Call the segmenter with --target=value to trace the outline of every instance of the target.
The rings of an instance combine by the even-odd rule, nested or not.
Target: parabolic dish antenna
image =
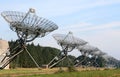
[[[88,53],[88,54],[95,51],[96,51],[100,50],[96,47],[86,44],[87,45],[79,46],[76,48],[82,53],[83,51],[83,54]]]
[[[80,62],[77,58],[75,64],[73,65],[78,66],[81,64],[82,64],[82,62],[86,61],[86,60],[88,56],[88,54],[89,56],[91,52],[97,51],[100,50],[96,47],[92,46],[88,44],[84,44],[86,45],[78,46],[77,48],[81,53],[81,57],[83,57],[83,58]]]
[[[67,47],[67,48],[71,49],[69,48],[74,48],[78,46],[81,46],[87,44],[87,42],[83,40],[73,36],[72,32],[69,32],[68,35],[62,34],[54,34],[53,36],[58,43],[63,49]],[[69,51],[69,50],[68,49],[68,51]]]
[[[57,42],[62,48],[62,50],[59,55],[54,58],[53,57],[53,61],[52,59],[48,65],[48,68],[51,68],[63,60],[67,57],[68,52],[70,52],[78,46],[80,45],[84,45],[88,43],[87,42],[81,39],[77,38],[73,36],[72,32],[70,32],[66,35],[62,34],[54,34],[53,36]]]
[[[89,51],[97,51],[98,49],[98,48],[87,44],[86,45],[80,46],[77,47],[78,50]]]
[[[91,63],[91,64],[95,63],[95,64],[98,68],[100,66],[97,62],[97,60],[98,58],[104,56],[102,55],[106,55],[106,53],[105,53],[100,50],[96,51],[90,53],[93,57],[92,56],[93,60]]]
[[[97,57],[100,56],[107,54],[105,53],[100,50],[96,51],[91,53],[92,55]]]
[[[53,22],[41,17],[37,16],[35,13],[35,9],[31,9],[33,8],[29,9],[30,10],[26,13],[14,11],[5,11],[0,14],[4,17],[4,19],[10,24],[10,28],[14,31],[17,32],[18,36],[21,38],[27,38],[26,42],[27,41],[31,40],[30,41],[39,36],[40,37],[42,37],[46,35],[46,34],[55,30],[58,29],[58,26],[54,23]]]
[[[14,11],[5,11],[1,13],[1,14],[6,21],[10,24],[10,28],[17,33],[17,35],[19,39],[17,40],[16,41],[14,45],[16,44],[19,46],[14,46],[13,48],[10,46],[11,47],[9,53],[10,51],[10,55],[6,55],[10,57],[6,60],[5,58],[0,64],[0,68],[2,69],[9,64],[12,60],[13,59],[18,55],[24,50],[25,50],[34,62],[39,69],[39,66],[32,56],[27,49],[26,44],[26,42],[29,42],[34,40],[35,38],[40,37],[44,37],[46,34],[51,32],[59,28],[58,27],[55,23],[54,23],[44,18],[40,17],[38,17],[35,13],[35,9],[30,8],[28,12],[26,13]]]
[[[109,61],[110,56],[106,54],[101,56],[107,61]]]

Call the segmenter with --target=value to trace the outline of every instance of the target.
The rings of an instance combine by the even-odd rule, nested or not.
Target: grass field
[[[19,77],[17,76],[22,77],[120,77],[120,69],[96,69],[90,68],[92,69],[88,68],[90,69],[83,68],[85,69],[81,68],[77,68],[78,71],[74,72],[69,72],[68,73],[67,68],[63,68],[64,72],[60,73],[58,68],[50,69],[45,69],[39,70],[35,68],[17,68],[19,69],[4,70],[0,70],[0,77]]]

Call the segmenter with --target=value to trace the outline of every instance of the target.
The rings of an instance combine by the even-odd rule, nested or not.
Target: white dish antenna
[[[90,54],[92,52],[100,50],[96,47],[92,46],[88,44],[85,45],[81,46],[78,46],[77,48],[82,54],[83,55],[87,54],[85,53]]]
[[[15,48],[11,49],[13,47],[9,46],[11,47],[10,50],[10,55],[6,55],[9,56],[11,56],[7,59],[2,60],[2,62],[0,64],[0,68],[2,69],[10,63],[14,57],[15,57],[25,50],[31,58],[38,68],[39,68],[39,66],[35,60],[32,56],[27,49],[26,44],[26,42],[30,42],[34,40],[35,38],[39,37],[43,37],[47,34],[59,28],[58,27],[55,23],[54,23],[44,18],[40,17],[35,14],[35,9],[30,8],[28,12],[26,13],[14,11],[5,11],[0,14],[4,17],[3,18],[10,24],[11,31],[12,30],[16,32],[19,39],[17,40],[16,40],[15,44],[19,44],[18,46],[14,46],[14,47]]]
[[[87,42],[83,40],[73,36],[73,35],[70,31],[67,35],[63,34],[54,34],[53,36],[58,43],[63,49],[67,46],[69,47],[67,48],[73,48],[79,46],[81,46],[87,44]]]
[[[14,11],[5,11],[1,13],[1,14],[6,21],[10,24],[10,28],[17,33],[17,35],[21,38],[27,38],[27,41],[31,40],[30,41],[35,39],[37,37],[42,37],[51,32],[57,29],[58,29],[58,27],[55,23],[44,18],[40,17],[35,14],[35,9],[30,8],[28,12],[26,13]]]
[[[84,45],[88,43],[87,42],[81,39],[74,37],[72,32],[69,32],[67,35],[63,34],[54,34],[53,36],[57,42],[62,48],[62,51],[57,55],[59,56],[57,56],[51,60],[49,64],[47,65],[49,69],[50,68],[51,68],[57,64],[62,61],[67,57],[68,53],[69,52],[70,52],[78,46],[80,45]],[[56,60],[56,58],[57,58],[57,59]]]

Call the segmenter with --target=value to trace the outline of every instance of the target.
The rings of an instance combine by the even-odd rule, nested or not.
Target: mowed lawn
[[[56,69],[44,69],[40,70],[33,68],[28,68],[30,69],[26,68],[21,68],[23,69],[19,68],[21,69],[16,69],[4,70],[0,70],[0,77],[19,77],[17,76],[22,77],[120,77],[120,69],[114,69],[100,70],[96,69],[98,70],[85,70],[73,72],[69,72],[67,71],[60,73],[56,71],[60,70],[58,68]]]

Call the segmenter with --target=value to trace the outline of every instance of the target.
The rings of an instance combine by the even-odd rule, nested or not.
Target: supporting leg
[[[13,59],[15,57],[20,54],[23,50],[22,48],[20,51],[13,55],[8,58],[2,62],[0,64],[0,69],[4,69]]]
[[[64,60],[67,56],[67,51],[66,53],[62,51],[57,55],[59,56],[56,56],[48,63],[47,68],[51,68],[58,64],[60,62]]]
[[[51,68],[57,64],[62,61],[66,58],[66,56],[60,59],[51,65],[47,67],[50,68]]]
[[[25,50],[33,61],[38,68],[40,69],[40,66],[38,64],[29,52],[25,46],[24,45]]]
[[[73,66],[77,66],[76,67],[80,65],[80,64],[86,60],[86,57],[84,57],[84,59]]]

